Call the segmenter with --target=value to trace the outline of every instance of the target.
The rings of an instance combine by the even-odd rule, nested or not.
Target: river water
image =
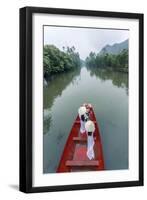
[[[86,102],[90,103],[93,105],[97,120],[100,130],[104,156],[105,166],[106,170],[128,169],[129,165],[128,160],[128,74],[109,70],[92,68],[88,69],[83,67],[71,72],[60,74],[51,80],[44,89],[43,100],[44,98],[44,117],[43,122],[44,126],[43,135],[43,173],[55,173],[67,138],[77,114],[79,106]]]

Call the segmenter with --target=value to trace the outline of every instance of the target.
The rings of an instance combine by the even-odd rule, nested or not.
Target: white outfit
[[[85,122],[81,120],[81,117],[79,115],[80,119],[80,133],[84,133],[86,131],[85,126]]]
[[[88,136],[87,134],[87,155],[90,160],[93,159],[94,159],[95,155],[94,154],[94,146],[95,142],[94,144],[93,132],[91,136]]]
[[[84,123],[81,119],[80,121],[81,125],[80,129],[80,133],[84,133],[85,131],[85,121]]]
[[[86,107],[85,106],[81,106],[78,111],[80,120],[80,133],[84,133],[86,131],[85,128],[85,122],[81,120],[81,116],[84,115],[85,115],[86,111]]]

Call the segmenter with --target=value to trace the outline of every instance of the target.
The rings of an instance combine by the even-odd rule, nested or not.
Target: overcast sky
[[[79,53],[81,58],[84,59],[88,56],[91,51],[98,53],[104,46],[108,44],[111,45],[115,43],[119,43],[129,38],[129,31],[125,30],[120,30],[100,29],[80,28],[59,27],[57,27],[45,26],[44,29],[44,44],[52,44],[59,48],[60,50],[64,50],[61,48],[64,46],[70,46],[68,47],[74,46]]]

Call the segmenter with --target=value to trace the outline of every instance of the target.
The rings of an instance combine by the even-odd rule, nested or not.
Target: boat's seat
[[[78,142],[87,142],[87,137],[73,137],[73,141]],[[94,140],[96,140],[96,137],[94,137]]]
[[[80,123],[79,119],[78,121],[75,121],[75,123]],[[97,123],[97,121],[93,121],[93,123]]]
[[[80,137],[73,137],[73,141],[78,142],[86,142],[87,140],[86,136],[85,138],[83,137],[84,138]]]
[[[95,167],[99,166],[99,161],[97,160],[93,160],[89,161],[91,160],[86,161],[88,160],[82,161],[73,160],[69,160],[67,161],[66,162],[66,166],[73,167],[84,167],[91,166]]]

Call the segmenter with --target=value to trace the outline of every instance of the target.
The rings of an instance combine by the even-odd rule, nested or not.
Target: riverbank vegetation
[[[128,72],[128,51],[129,50],[125,49],[123,50],[118,54],[111,54],[105,53],[101,54],[97,54],[93,52],[92,51],[86,59],[85,62],[87,67],[91,67],[106,68],[111,68],[117,71],[124,72]]]
[[[65,72],[78,67],[81,65],[81,62],[79,54],[76,50],[74,46],[72,47],[63,47],[63,51],[62,51],[55,46],[53,45],[45,45],[43,49],[43,60],[44,72],[44,76],[45,78],[50,76],[53,75],[63,72]]]

